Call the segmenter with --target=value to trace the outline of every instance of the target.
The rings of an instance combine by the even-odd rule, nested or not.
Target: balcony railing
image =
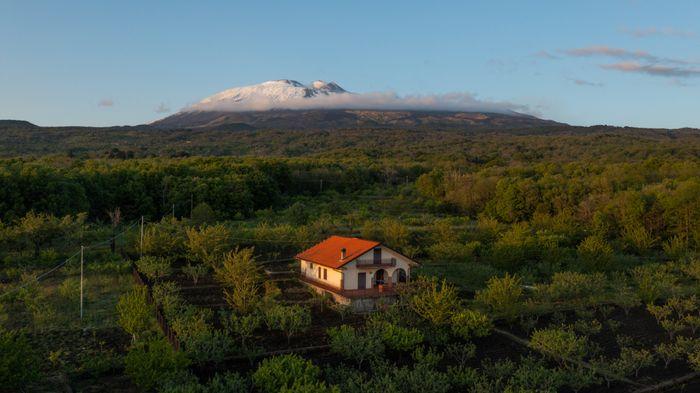
[[[372,266],[381,267],[391,267],[396,266],[396,258],[384,258],[379,260],[371,259],[358,259],[356,262],[357,267],[374,267]]]

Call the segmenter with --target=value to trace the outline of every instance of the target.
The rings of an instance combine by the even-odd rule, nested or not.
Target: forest
[[[584,128],[557,126],[550,129],[519,131],[390,130],[284,131],[249,130],[196,132],[187,143],[170,134],[157,145],[133,131],[116,129],[105,133],[135,133],[118,146],[85,130],[66,136],[68,149],[53,148],[51,131],[3,130],[0,165],[0,391],[227,392],[612,392],[693,391],[700,387],[700,134],[695,130],[648,130],[605,127]],[[396,301],[380,305],[375,312],[358,314],[300,284],[294,255],[331,235],[353,236],[376,240],[419,262],[408,285],[397,289]],[[22,131],[37,144],[23,145],[2,142]]]

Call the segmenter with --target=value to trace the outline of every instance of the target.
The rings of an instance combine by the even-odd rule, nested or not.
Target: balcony
[[[359,268],[373,268],[396,267],[396,258],[384,258],[379,260],[369,259],[356,259],[356,266]]]
[[[301,275],[299,277],[300,281],[334,293],[350,299],[367,298],[375,298],[389,296],[395,296],[397,286],[405,284],[392,285],[388,284],[383,285],[382,288],[376,287],[365,289],[358,289],[352,290],[340,289],[308,277]]]

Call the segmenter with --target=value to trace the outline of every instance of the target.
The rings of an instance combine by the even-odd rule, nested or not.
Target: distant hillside
[[[150,125],[162,128],[177,128],[210,129],[233,124],[261,128],[292,129],[330,129],[365,128],[403,128],[468,129],[473,128],[510,129],[549,126],[562,124],[555,122],[517,113],[508,114],[472,112],[430,111],[387,111],[369,110],[315,109],[313,110],[274,110],[250,112],[194,111],[183,111],[155,122]]]
[[[32,129],[39,127],[27,121],[21,120],[4,120],[0,119],[0,130],[5,129]]]
[[[694,129],[675,130],[626,128],[607,126],[578,127],[565,125],[550,125],[507,129],[484,126],[464,127],[457,129],[442,129],[430,126],[416,127],[356,127],[340,129],[312,128],[305,129],[253,128],[245,124],[232,124],[208,128],[162,128],[145,125],[129,127],[29,127],[26,121],[0,124],[0,157],[60,155],[65,156],[122,158],[158,156],[182,157],[187,156],[321,157],[354,160],[387,160],[411,162],[415,164],[441,162],[501,163],[506,162],[568,162],[579,160],[618,162],[647,159],[651,155],[695,158],[700,157],[700,130]]]

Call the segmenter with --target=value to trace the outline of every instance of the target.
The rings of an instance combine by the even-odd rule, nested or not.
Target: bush
[[[385,350],[377,331],[359,332],[353,327],[346,325],[341,325],[343,326],[330,328],[328,332],[331,349],[331,351],[356,362],[360,368],[364,361],[378,356]]]
[[[480,312],[473,310],[463,310],[453,315],[452,320],[452,329],[453,333],[462,338],[467,339],[474,337],[481,337],[486,336],[490,333],[492,326],[490,319],[485,315]]]
[[[440,284],[436,278],[430,279],[420,279],[413,282],[414,292],[410,299],[410,305],[414,312],[422,318],[435,326],[442,326],[449,323],[453,313],[457,311],[461,302],[457,294],[456,288],[444,280]]]
[[[148,226],[144,232],[142,254],[163,257],[175,256],[181,254],[183,249],[183,237],[179,223],[175,222],[168,223],[165,220],[158,224]]]
[[[632,277],[637,287],[637,293],[640,299],[645,303],[652,303],[658,299],[669,294],[675,281],[673,277],[663,269],[665,268],[657,264],[648,264],[650,265],[638,266],[632,270]]]
[[[477,292],[475,299],[480,302],[486,305],[496,314],[501,315],[509,319],[514,318],[518,312],[520,304],[519,302],[522,295],[522,288],[520,278],[514,275],[512,276],[507,273],[502,278],[496,277],[492,277],[487,283],[487,288]]]
[[[294,354],[265,358],[251,377],[255,387],[264,393],[277,393],[285,389],[290,389],[295,385],[313,385],[318,382],[321,374],[320,369],[309,361]]]
[[[429,247],[427,251],[432,261],[437,262],[472,262],[474,258],[474,254],[481,244],[480,242],[470,242],[465,244],[452,241],[443,241],[434,244]]]
[[[162,257],[145,256],[136,261],[136,264],[139,271],[151,280],[158,280],[171,274],[172,270],[171,263],[169,259]]]
[[[64,298],[68,300],[72,300],[79,299],[80,293],[80,282],[79,278],[73,277],[67,277],[61,284],[58,288],[59,294]]]
[[[39,376],[39,368],[40,362],[26,337],[20,333],[4,330],[0,327],[0,390],[17,391],[24,390],[29,384],[38,380]]]
[[[590,274],[586,274],[574,272],[558,272],[553,275],[551,283],[538,289],[543,294],[548,298],[555,301],[575,301],[582,302],[591,301],[593,297],[600,296],[605,287],[605,276],[599,273]]]
[[[581,242],[577,248],[577,251],[579,258],[586,270],[594,270],[598,271],[611,269],[613,251],[612,247],[601,237],[594,235],[588,237]]]
[[[394,323],[381,321],[374,321],[367,324],[367,329],[381,333],[381,341],[389,348],[398,351],[408,352],[414,349],[423,342],[424,337],[420,330],[413,328],[402,327]]]
[[[235,372],[228,372],[221,374],[216,374],[208,384],[207,387],[207,393],[248,393],[250,390],[249,382],[246,378]]]
[[[580,360],[587,354],[587,340],[583,337],[578,336],[570,330],[559,328],[547,328],[534,331],[531,337],[530,346],[534,349],[557,360],[561,364],[565,363],[562,358],[567,358],[576,360]]]
[[[287,306],[275,305],[265,310],[265,322],[269,330],[277,329],[283,331],[287,337],[288,343],[293,335],[307,330],[311,324],[311,315],[307,308],[297,305]]]
[[[217,280],[224,288],[224,292],[226,300],[234,309],[243,314],[250,313],[257,306],[261,299],[261,291],[263,278],[258,266],[255,262],[252,248],[241,249],[237,249],[225,255],[222,265],[215,268],[215,275]]]
[[[117,307],[118,317],[118,321],[121,327],[128,333],[132,335],[133,341],[136,341],[140,335],[152,329],[152,318],[153,308],[148,304],[147,289],[145,286],[136,286],[129,292],[121,296],[118,301]]]
[[[209,272],[209,266],[202,264],[192,264],[188,263],[186,266],[182,267],[182,272],[192,279],[195,286],[197,285],[199,278],[205,275]]]
[[[187,238],[185,246],[188,260],[195,263],[204,263],[213,266],[219,263],[219,262],[226,252],[230,250],[231,246],[231,234],[228,228],[220,224],[216,225],[206,226],[199,229],[193,228],[186,228],[186,235]]]
[[[175,318],[177,312],[184,302],[178,292],[178,288],[176,283],[171,281],[166,281],[164,282],[158,282],[152,286],[152,295],[154,303],[162,309],[165,317],[171,319]]]
[[[163,339],[158,339],[137,344],[131,348],[125,358],[125,372],[132,380],[137,385],[145,391],[153,390],[159,384],[169,380],[182,371],[188,366],[189,362],[183,353],[174,351],[168,342]]]

